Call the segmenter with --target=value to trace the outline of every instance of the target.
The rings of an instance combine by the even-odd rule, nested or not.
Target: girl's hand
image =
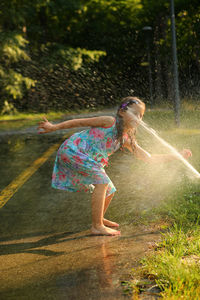
[[[43,119],[44,121],[39,122],[39,125],[37,129],[39,130],[38,132],[40,134],[44,133],[48,133],[54,131],[54,125],[45,118],[47,117],[43,117]],[[41,130],[42,128],[42,131],[40,131]]]
[[[187,159],[192,156],[192,152],[188,149],[184,149],[179,153],[186,159]]]

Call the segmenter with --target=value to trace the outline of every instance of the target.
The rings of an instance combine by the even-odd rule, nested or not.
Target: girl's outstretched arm
[[[134,153],[135,157],[145,162],[152,163],[157,163],[168,162],[177,159],[177,156],[174,154],[154,154],[152,155],[142,148],[136,143],[135,144],[134,149],[126,147],[130,150],[130,151]],[[183,149],[180,153],[186,159],[193,155],[189,149]]]
[[[108,127],[112,125],[114,123],[115,119],[114,117],[110,116],[102,116],[98,117],[89,118],[79,119],[74,119],[55,124],[53,124],[46,119],[46,117],[42,117],[44,121],[39,122],[39,126],[38,127],[39,133],[47,133],[58,130],[62,129],[66,129],[80,127]]]

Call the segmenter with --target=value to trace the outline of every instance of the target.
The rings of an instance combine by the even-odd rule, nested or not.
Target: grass
[[[25,128],[31,126],[37,125],[39,121],[41,121],[44,116],[48,119],[48,120],[53,121],[61,119],[65,117],[69,117],[73,114],[85,114],[89,113],[89,110],[84,109],[86,110],[62,111],[50,111],[46,113],[17,113],[13,115],[0,115],[0,130],[4,131],[5,130],[20,129]]]
[[[0,130],[2,131],[15,129],[20,129],[24,128],[38,124],[39,121],[42,120],[42,117],[45,116],[50,120],[55,120],[61,118],[65,114],[62,112],[50,112],[46,114],[45,113],[41,114],[42,113],[18,113],[14,115],[4,115],[0,116]]]
[[[142,268],[143,276],[150,278],[154,278],[155,282],[161,291],[161,296],[165,299],[199,299],[200,289],[200,233],[199,229],[200,221],[199,217],[200,205],[200,196],[199,185],[195,184],[194,185],[188,184],[188,186],[182,186],[180,189],[179,194],[167,200],[157,211],[160,215],[168,218],[173,225],[169,228],[168,232],[163,234],[162,241],[156,245],[150,256],[142,260]]]
[[[43,113],[17,113],[13,115],[1,115],[0,117],[0,121],[9,121],[26,120],[34,120],[40,118],[45,115],[49,117],[50,118],[58,118],[62,116],[63,116],[63,112],[48,112],[47,114]]]
[[[91,109],[78,109],[76,110],[72,110],[54,111],[50,111],[42,113],[28,112],[21,113],[17,112],[16,114],[10,114],[0,115],[0,122],[3,121],[9,121],[28,120],[37,120],[42,117],[45,116],[51,120],[56,119],[62,118],[64,116],[69,116],[77,114],[84,114],[91,113]],[[98,108],[92,110],[93,112],[98,111],[106,108],[99,106]]]
[[[194,179],[190,177],[190,173],[180,166],[179,172],[173,168],[173,163],[169,163],[159,174],[160,178],[156,177],[156,182],[151,182],[146,179],[144,173],[143,175],[148,185],[149,199],[153,190],[163,200],[157,205],[150,208],[147,212],[147,218],[151,218],[155,220],[153,216],[159,216],[159,218],[166,221],[170,224],[163,234],[160,242],[154,246],[150,252],[141,262],[141,268],[132,271],[132,280],[126,284],[127,291],[131,289],[136,300],[140,293],[147,293],[151,286],[155,286],[160,297],[166,300],[177,300],[181,299],[188,300],[199,300],[200,290],[200,192],[199,179]],[[173,114],[169,111],[154,111],[147,113],[145,121],[155,129],[159,131],[160,135],[174,146],[180,149],[185,147],[191,149],[193,153],[190,163],[200,172],[199,160],[200,161],[199,148],[200,150],[200,111],[188,110],[181,113],[181,124],[180,128],[176,128],[173,124]],[[148,149],[152,147],[152,151],[156,151],[157,146],[152,143],[149,145],[144,138],[140,140]],[[164,185],[168,180],[169,184]]]
[[[4,131],[5,130],[20,129],[25,128],[31,126],[37,125],[39,121],[41,121],[44,116],[50,121],[55,121],[60,119],[69,118],[73,115],[77,115],[86,114],[86,115],[92,112],[94,113],[98,113],[103,110],[106,110],[106,108],[101,106],[99,106],[92,109],[86,109],[58,111],[50,111],[45,113],[41,113],[27,112],[21,113],[17,112],[16,114],[10,114],[0,115],[0,130]],[[107,108],[108,110],[111,108]]]

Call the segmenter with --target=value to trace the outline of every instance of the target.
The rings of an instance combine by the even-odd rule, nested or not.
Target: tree
[[[26,90],[30,89],[31,87],[35,85],[35,81],[28,77],[23,76],[20,69],[18,65],[19,62],[24,61],[31,60],[27,53],[26,48],[28,43],[23,32],[23,27],[24,20],[23,16],[20,12],[15,5],[15,1],[10,1],[4,1],[1,3],[0,14],[0,89],[1,89],[0,93],[1,97],[0,107],[1,109],[4,105],[3,112],[10,112],[14,105],[8,103],[18,98],[22,98],[24,95]]]

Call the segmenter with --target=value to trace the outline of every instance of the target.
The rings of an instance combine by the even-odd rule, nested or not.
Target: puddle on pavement
[[[132,268],[138,264],[138,261],[148,249],[151,242],[159,239],[160,235],[157,230],[151,230],[145,226],[138,228],[130,226],[122,226],[122,237],[91,236],[89,231],[74,233],[63,232],[63,233],[41,236],[36,236],[13,240],[5,240],[0,243],[0,249],[2,254],[0,258],[1,272],[1,299],[114,299],[125,299],[121,285],[121,281],[126,278]]]
[[[28,180],[0,211],[0,278],[1,282],[0,299],[31,299],[44,300],[54,299],[58,300],[63,299],[98,299],[126,299],[120,282],[126,278],[132,268],[138,264],[138,260],[145,255],[150,243],[159,239],[160,235],[158,231],[147,226],[133,226],[134,219],[139,212],[146,208],[146,203],[150,206],[161,197],[157,191],[152,189],[147,191],[146,187],[151,179],[150,175],[144,178],[145,170],[137,176],[132,171],[132,167],[137,161],[131,162],[132,158],[123,153],[116,153],[111,160],[107,172],[118,189],[115,197],[107,213],[107,217],[121,224],[121,237],[90,236],[89,230],[91,222],[90,194],[75,194],[51,189],[51,176],[55,154]],[[62,135],[54,135],[38,136],[29,134],[20,136],[12,135],[1,137],[2,144],[1,153],[2,171],[6,170],[1,178],[1,187],[5,187],[9,182],[53,144],[59,141]],[[131,184],[127,185],[127,173]]]

